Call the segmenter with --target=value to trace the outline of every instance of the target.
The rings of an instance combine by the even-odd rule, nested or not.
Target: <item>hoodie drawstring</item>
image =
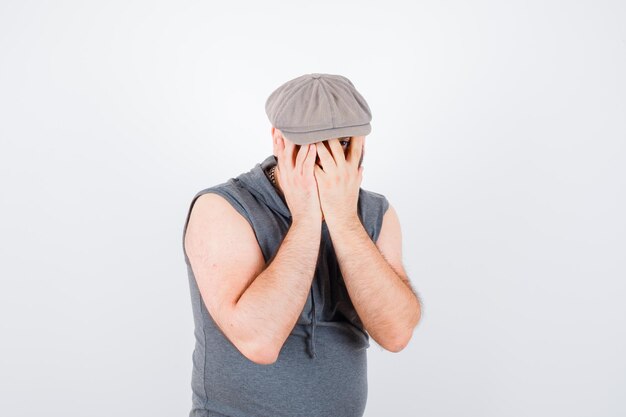
[[[310,354],[312,358],[316,358],[315,345],[314,338],[314,334],[316,323],[315,303],[313,287],[311,290],[311,295],[313,311],[313,315],[311,323],[311,334],[309,338],[309,342]]]

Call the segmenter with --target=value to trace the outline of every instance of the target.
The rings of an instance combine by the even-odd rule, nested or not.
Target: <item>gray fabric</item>
[[[367,136],[371,131],[372,114],[367,102],[347,77],[335,74],[313,73],[303,75],[286,82],[273,91],[266,100],[265,109],[268,118],[273,126],[281,131],[286,138],[298,145],[302,145],[334,138],[349,136]]]
[[[363,415],[367,398],[367,358],[366,349],[370,346],[369,337],[351,302],[336,259],[327,227],[323,221],[319,258],[310,293],[294,328],[282,348],[276,363],[269,365],[259,365],[246,358],[226,337],[212,319],[203,301],[188,257],[184,249],[184,236],[193,205],[198,197],[206,193],[215,193],[224,197],[249,222],[255,233],[266,263],[272,260],[291,224],[291,216],[287,205],[263,171],[276,164],[276,157],[271,155],[247,172],[220,184],[199,191],[192,199],[183,228],[183,251],[188,273],[195,329],[195,346],[192,357],[192,409],[189,417],[227,416],[232,417],[358,417]],[[377,240],[388,203],[383,195],[361,188],[359,192],[358,213],[370,237]]]

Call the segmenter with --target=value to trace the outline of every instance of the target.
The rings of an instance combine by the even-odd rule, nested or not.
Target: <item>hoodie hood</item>
[[[277,164],[277,159],[274,155],[270,155],[261,162],[256,164],[250,171],[237,177],[238,180],[244,184],[249,192],[262,201],[269,207],[286,218],[291,218],[291,214],[286,202],[264,172]]]

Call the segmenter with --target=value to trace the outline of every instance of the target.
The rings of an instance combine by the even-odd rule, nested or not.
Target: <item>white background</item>
[[[310,72],[341,74],[350,78],[372,108],[372,133],[367,136],[363,188],[385,194],[401,218],[406,270],[424,301],[423,317],[407,349],[395,354],[373,343],[368,353],[369,393],[366,416],[622,416],[626,414],[626,220],[626,4],[622,1],[556,1],[302,2],[12,1],[0,2],[0,185],[2,189],[0,225],[0,414],[8,416],[186,416],[190,410],[193,322],[182,245],[182,227],[191,198],[197,191],[249,170],[272,152],[270,126],[263,107],[268,94],[285,81]]]

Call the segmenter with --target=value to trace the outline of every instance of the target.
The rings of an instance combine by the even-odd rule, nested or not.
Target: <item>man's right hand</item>
[[[292,216],[292,223],[298,221],[312,221],[321,223],[322,215],[317,186],[313,168],[316,160],[316,148],[314,144],[304,145],[297,145],[280,135],[277,152],[278,167],[277,174],[280,186]]]

